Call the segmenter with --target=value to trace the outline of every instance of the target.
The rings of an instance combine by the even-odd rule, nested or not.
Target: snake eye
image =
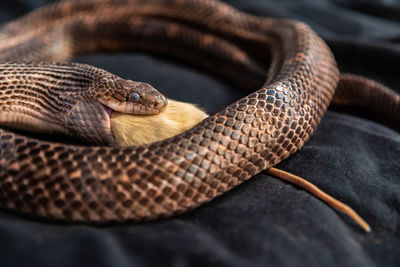
[[[130,93],[130,98],[129,99],[134,102],[138,102],[140,99],[140,95],[136,93],[132,93],[131,95]]]

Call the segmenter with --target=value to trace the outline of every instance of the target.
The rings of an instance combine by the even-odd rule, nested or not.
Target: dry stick
[[[306,180],[300,177],[284,171],[272,167],[267,170],[267,173],[275,177],[288,182],[296,185],[304,189],[320,199],[329,205],[337,210],[341,211],[346,214],[351,218],[362,228],[367,232],[371,232],[371,228],[366,221],[361,218],[352,208],[340,201],[332,197],[323,191],[313,184]]]

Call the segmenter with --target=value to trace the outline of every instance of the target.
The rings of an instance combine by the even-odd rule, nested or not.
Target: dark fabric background
[[[31,219],[0,211],[0,266],[7,266],[327,266],[400,266],[400,134],[377,123],[329,110],[315,134],[302,150],[283,162],[278,167],[306,178],[334,196],[350,205],[371,224],[373,231],[366,235],[347,218],[301,189],[261,173],[237,188],[204,206],[181,216],[150,223],[98,227],[83,225],[67,225]],[[342,71],[364,74],[396,89],[400,89],[400,3],[395,1],[299,0],[253,0],[243,1],[228,0],[229,3],[245,11],[264,16],[293,18],[307,22],[325,38],[334,52]],[[95,54],[82,57],[75,60],[104,68],[126,78],[149,82],[169,97],[200,104],[211,114],[245,94],[244,93],[191,68],[146,55],[124,53],[116,55]],[[49,2],[42,0],[21,0],[17,1],[0,1],[0,22],[5,22]]]

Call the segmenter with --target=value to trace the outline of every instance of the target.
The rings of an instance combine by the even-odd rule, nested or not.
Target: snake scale
[[[5,209],[47,218],[84,222],[139,221],[169,216],[192,209],[228,191],[254,175],[273,166],[301,148],[314,131],[337,91],[334,102],[341,105],[351,105],[369,110],[392,126],[398,127],[399,96],[388,88],[365,78],[349,75],[340,76],[335,60],[327,45],[305,24],[297,21],[256,17],[239,11],[223,3],[210,0],[99,0],[61,2],[40,9],[2,26],[0,32],[0,121],[3,126],[25,129],[39,124],[48,131],[76,135],[97,146],[79,146],[40,140],[15,133],[4,128],[0,129],[0,206]],[[166,55],[200,67],[236,85],[253,91],[248,95],[206,119],[191,129],[170,139],[137,147],[112,147],[113,138],[109,122],[110,110],[134,113],[158,113],[165,105],[167,100],[150,85],[126,80],[94,67],[64,61],[82,53],[120,50],[143,51]]]

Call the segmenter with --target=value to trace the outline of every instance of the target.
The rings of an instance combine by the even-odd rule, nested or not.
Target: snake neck
[[[111,133],[110,118],[110,109],[89,97],[87,93],[92,86],[94,77],[89,75],[83,75],[85,65],[69,64],[56,64],[22,63],[0,63],[0,125],[14,129],[49,134],[60,133],[78,137],[90,143],[113,144],[114,140]]]
[[[58,132],[65,132],[64,126],[62,120],[61,112],[70,108],[70,102],[61,102],[61,99],[56,95],[59,90],[59,86],[54,86],[56,72],[53,70],[40,69],[36,70],[29,69],[28,65],[21,65],[2,63],[0,66],[0,106],[1,110],[0,117],[0,121],[1,125],[12,128],[22,130],[27,130],[35,132],[47,132],[51,133]]]

